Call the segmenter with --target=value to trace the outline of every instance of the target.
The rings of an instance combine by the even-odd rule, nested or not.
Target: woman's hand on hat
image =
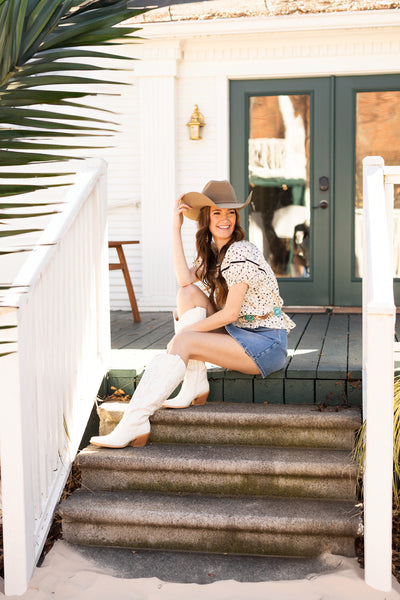
[[[174,226],[176,226],[179,230],[182,226],[183,222],[183,218],[185,211],[190,210],[191,207],[189,205],[182,203],[182,199],[184,198],[184,194],[183,194],[178,197],[178,198],[175,205],[174,212]]]

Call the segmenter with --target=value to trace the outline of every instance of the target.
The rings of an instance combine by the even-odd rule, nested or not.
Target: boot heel
[[[147,434],[141,435],[133,439],[130,444],[133,447],[143,447],[145,446],[147,441],[150,434],[148,432]]]
[[[207,393],[201,395],[197,397],[192,401],[192,405],[198,406],[200,405],[204,405],[206,402],[209,392],[205,392]]]

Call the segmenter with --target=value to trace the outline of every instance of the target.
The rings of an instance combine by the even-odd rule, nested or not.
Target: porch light
[[[203,115],[199,112],[198,105],[194,105],[194,110],[191,116],[190,120],[187,124],[188,128],[189,126],[190,139],[197,140],[201,139],[200,130],[205,124]]]

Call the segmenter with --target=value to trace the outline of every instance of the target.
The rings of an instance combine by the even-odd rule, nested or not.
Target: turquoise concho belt
[[[277,317],[279,317],[283,314],[280,308],[276,306],[277,307],[274,307],[272,311],[271,311],[265,315],[261,315],[261,316],[249,314],[250,315],[244,315],[243,317],[246,321],[251,322],[256,318],[265,319],[273,315]]]

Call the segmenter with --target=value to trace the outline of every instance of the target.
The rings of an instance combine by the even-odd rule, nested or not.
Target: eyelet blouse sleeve
[[[269,275],[270,268],[258,249],[254,245],[249,242],[236,242],[229,247],[221,266],[221,273],[225,280],[229,289],[232,285],[244,282],[251,286],[255,285]]]

